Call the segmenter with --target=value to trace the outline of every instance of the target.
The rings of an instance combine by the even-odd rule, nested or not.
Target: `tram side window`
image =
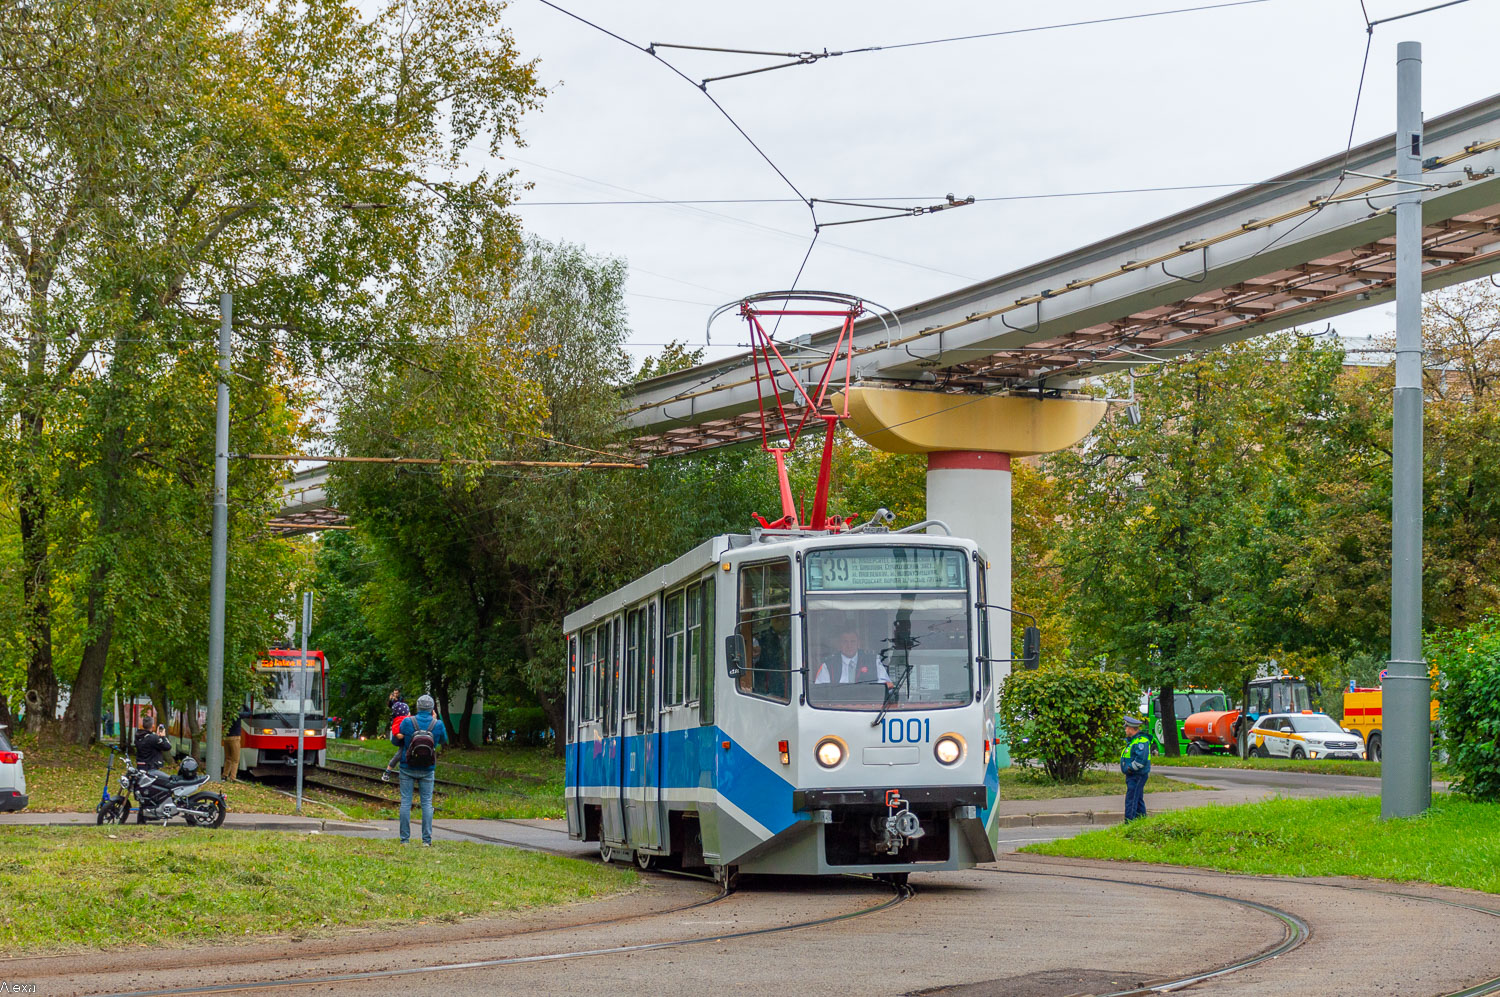
[[[683,681],[682,677],[685,645],[684,591],[678,590],[667,597],[664,608],[664,654],[663,697],[664,705],[677,705],[683,702]]]
[[[626,616],[626,653],[625,657],[624,704],[623,710],[625,715],[632,716],[636,715],[639,693],[640,657],[640,610],[633,610]]]
[[[749,652],[749,667],[737,679],[737,688],[741,693],[789,703],[790,610],[790,562],[785,559],[761,564],[743,566],[740,571],[738,628]]]
[[[700,704],[699,715],[700,725],[711,725],[714,721],[714,695],[715,663],[719,643],[717,639],[714,624],[714,609],[715,585],[713,575],[703,581],[701,588],[701,620],[699,657],[698,661],[700,672],[698,691]]]
[[[596,722],[602,719],[603,679],[602,659],[604,655],[604,644],[605,634],[601,628],[592,632],[590,666],[590,718]]]
[[[579,683],[580,694],[579,699],[579,718],[581,722],[588,722],[592,717],[594,654],[594,631],[585,631],[581,638],[582,647],[580,656],[579,671],[580,676]]]
[[[603,665],[605,678],[604,687],[605,696],[604,707],[605,734],[611,736],[617,734],[620,663],[619,641],[620,637],[620,629],[617,621],[612,621],[601,631],[607,635],[604,642],[605,651]]]
[[[683,670],[684,686],[684,701],[690,703],[695,702],[698,698],[698,678],[701,653],[702,631],[702,587],[695,583],[686,589],[686,622],[685,661]]]
[[[567,654],[569,694],[568,727],[569,741],[576,740],[579,704],[578,643],[578,638],[575,634],[567,639]]]

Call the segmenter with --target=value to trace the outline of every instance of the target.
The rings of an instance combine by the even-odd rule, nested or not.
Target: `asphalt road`
[[[1216,768],[1188,766],[1176,767],[1153,761],[1152,775],[1173,778],[1223,789],[1257,787],[1277,790],[1284,796],[1375,795],[1380,793],[1381,780],[1374,777],[1336,774],[1338,762],[1328,762],[1331,771],[1327,774],[1254,769]],[[1445,791],[1448,783],[1432,782],[1433,791]]]
[[[930,994],[958,997],[1061,997],[1074,994],[1113,994],[1174,985],[1220,970],[1223,974],[1187,987],[1187,993],[1296,997],[1380,994],[1419,997],[1453,994],[1500,976],[1500,901],[1464,891],[1352,881],[1277,879],[1006,854],[995,864],[964,872],[916,874],[909,899],[866,879],[749,878],[727,897],[702,880],[647,875],[638,891],[625,897],[503,918],[334,935],[152,951],[149,958],[114,954],[0,961],[0,979],[37,985],[46,994],[237,992],[397,997],[434,990],[448,997],[497,994],[694,994],[725,991],[772,995]],[[569,841],[556,821],[438,821],[438,842],[465,837],[584,855],[591,847]],[[1003,828],[1002,849],[1073,833],[1082,827]],[[1241,969],[1236,966],[1280,948],[1288,951]],[[391,833],[381,826],[357,833]]]

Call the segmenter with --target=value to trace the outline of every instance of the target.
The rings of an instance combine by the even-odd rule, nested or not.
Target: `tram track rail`
[[[1110,877],[999,868],[979,868],[980,872],[1007,875],[1027,876],[1104,883],[1164,891],[1193,896],[1198,898],[1226,902],[1273,917],[1282,923],[1283,935],[1280,941],[1247,957],[1204,971],[1176,978],[1155,980],[1142,986],[1099,994],[1094,997],[1137,997],[1174,991],[1245,970],[1281,957],[1297,949],[1312,936],[1312,928],[1305,920],[1290,912],[1271,905],[1223,894],[1177,886],[1147,883]]]
[[[368,802],[373,802],[389,806],[396,806],[400,804],[399,799],[369,792],[351,787],[344,786],[314,778],[310,778],[304,775],[303,783],[304,789],[309,787],[318,789],[328,792],[338,793]]]
[[[385,782],[380,778],[380,774],[389,771],[383,767],[336,759],[328,759],[323,767],[329,772],[377,782]],[[448,780],[434,778],[434,784],[474,792],[483,788]]]
[[[293,977],[179,988],[120,992],[118,997],[185,997],[189,995],[249,992],[287,987],[310,987],[510,966],[531,965],[611,955],[623,955],[708,944],[772,935],[835,924],[883,912],[899,906],[915,895],[911,886],[893,886],[894,895],[876,904],[852,911],[786,924],[740,931],[610,946],[576,949],[529,955],[401,967],[392,969],[303,977]],[[673,908],[578,923],[564,927],[552,926],[509,933],[496,937],[505,938],[556,931],[570,931],[649,918],[663,917],[720,903],[735,895],[733,890],[726,888],[713,897]]]
[[[1311,937],[1312,927],[1296,915],[1259,902],[1211,892],[1102,876],[1085,876],[1072,873],[1052,873],[1036,870],[982,868],[976,871],[1003,874],[1049,877],[1124,885],[1189,894],[1202,898],[1226,901],[1265,913],[1282,921],[1286,929],[1280,942],[1253,956],[1200,973],[1173,979],[1158,980],[1137,988],[1096,995],[1094,997],[1124,997],[1171,992],[1232,973],[1242,971],[1288,954]],[[1425,903],[1442,905],[1500,918],[1500,909],[1403,891],[1362,886],[1346,883],[1302,882],[1306,885],[1341,890],[1356,894],[1367,893]],[[1500,975],[1462,989],[1439,994],[1433,997],[1487,997],[1500,993]],[[1215,870],[1206,870],[1150,867],[1152,873],[1178,876],[1217,874]],[[1289,881],[1283,877],[1246,875],[1236,879],[1283,885]],[[1303,934],[1295,939],[1293,922],[1300,926]]]

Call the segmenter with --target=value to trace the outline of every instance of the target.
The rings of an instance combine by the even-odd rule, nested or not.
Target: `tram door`
[[[628,827],[625,796],[623,791],[628,741],[626,731],[629,701],[630,677],[625,657],[627,637],[626,632],[627,615],[616,616],[613,626],[612,656],[614,673],[616,677],[615,719],[612,725],[612,733],[616,735],[615,752],[611,759],[611,768],[622,791],[615,800],[617,840],[623,841],[628,840]]]
[[[660,721],[660,660],[659,645],[660,601],[653,598],[643,610],[642,657],[642,694],[641,698],[642,744],[638,809],[629,814],[633,844],[650,849],[660,848],[661,839],[659,808],[661,793],[661,767],[662,761]]]
[[[631,844],[637,837],[634,823],[638,806],[632,798],[636,795],[642,763],[641,719],[640,710],[642,686],[642,637],[645,613],[644,609],[631,609],[623,618],[620,742],[621,746],[618,777],[620,811],[625,841]]]
[[[601,834],[604,841],[620,842],[625,840],[626,835],[624,807],[617,797],[611,805],[605,788],[612,783],[618,784],[623,762],[623,742],[620,736],[621,710],[621,647],[623,632],[621,618],[617,616],[598,630],[598,651],[601,680],[604,684],[603,747],[603,763],[600,773],[600,791],[605,796],[601,816]]]
[[[566,800],[566,811],[570,837],[581,838],[583,833],[582,806],[579,795],[583,781],[581,772],[582,756],[578,740],[578,728],[580,705],[581,677],[578,670],[579,635],[575,634],[567,639],[567,713],[566,750],[567,766],[571,773],[572,793]]]

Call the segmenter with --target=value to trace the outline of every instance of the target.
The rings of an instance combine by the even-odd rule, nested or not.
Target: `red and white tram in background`
[[[273,648],[255,666],[255,691],[247,697],[248,716],[243,718],[239,771],[260,776],[282,774],[295,770],[298,743],[299,699],[302,716],[302,750],[304,767],[323,767],[326,757],[327,737],[326,696],[327,662],[322,651],[308,650],[304,667],[301,649]]]

